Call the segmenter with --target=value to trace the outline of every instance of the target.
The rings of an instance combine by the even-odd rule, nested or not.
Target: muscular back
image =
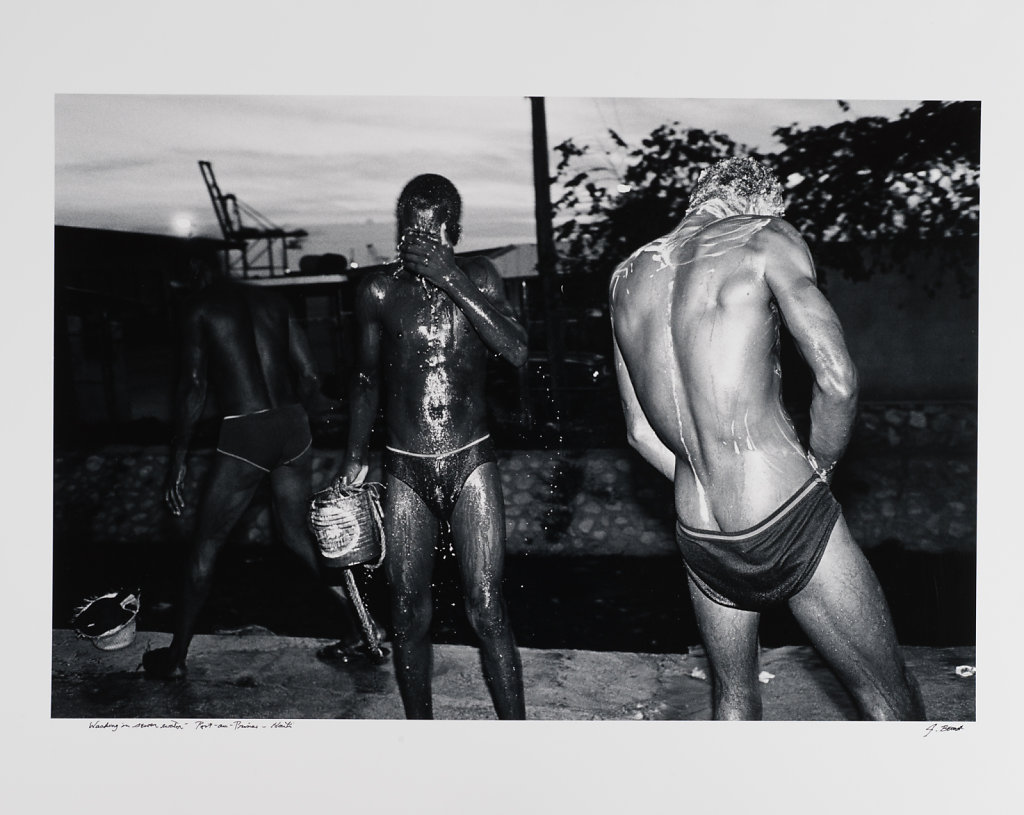
[[[616,271],[612,284],[613,317],[617,346],[643,414],[662,443],[676,456],[676,506],[684,521],[698,527],[737,530],[758,522],[794,491],[807,477],[809,465],[781,402],[781,372],[779,364],[779,312],[769,278],[771,266],[810,264],[808,253],[792,227],[775,217],[742,215],[704,223],[685,220],[676,231],[640,250]]]
[[[241,284],[230,283],[212,287],[205,291],[191,313],[187,329],[192,335],[186,346],[194,356],[193,365],[204,366],[208,383],[224,415],[245,414],[298,401],[290,367],[290,319],[287,304],[275,294]]]

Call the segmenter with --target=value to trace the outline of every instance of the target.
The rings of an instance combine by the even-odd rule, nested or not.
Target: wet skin
[[[701,211],[685,218],[676,230],[635,253],[615,271],[610,286],[616,365],[631,444],[661,473],[674,481],[676,511],[683,524],[698,529],[738,532],[759,523],[788,499],[816,471],[830,471],[846,449],[856,411],[857,378],[837,317],[817,287],[811,254],[797,232],[782,219],[759,215],[720,216]],[[788,602],[796,617],[870,718],[907,718],[923,716],[917,694],[904,670],[888,611],[876,579],[841,518],[811,582]],[[690,592],[713,669],[715,718],[760,718],[760,698],[757,679],[757,614],[713,603],[691,583]],[[805,451],[782,404],[779,347],[780,320],[784,320],[813,376],[810,449]]]
[[[359,289],[355,309],[359,335],[358,363],[352,386],[352,425],[343,476],[354,481],[366,465],[370,432],[382,394],[387,446],[409,453],[436,455],[452,452],[486,435],[484,383],[487,358],[493,353],[518,366],[526,363],[526,331],[515,321],[494,265],[484,259],[457,259],[428,210],[405,229],[398,263],[365,279]],[[452,540],[460,572],[468,619],[480,641],[484,672],[499,719],[525,718],[525,709],[520,664],[502,591],[505,545],[504,505],[497,468],[492,462],[481,464],[466,480],[450,521]],[[431,583],[439,523],[415,491],[389,474],[385,502],[386,569],[391,591],[394,656],[397,679],[408,718],[433,717],[430,676],[432,653],[429,632],[432,610]]]
[[[176,434],[172,447],[165,494],[166,502],[173,515],[180,515],[185,505],[184,483],[189,442],[209,396],[213,397],[223,415],[245,415],[300,402],[313,411],[336,408],[319,393],[319,383],[308,342],[285,302],[275,294],[246,285],[221,280],[206,289],[187,310],[183,323],[181,372],[175,409]],[[216,453],[200,504],[170,648],[149,661],[158,675],[164,667],[183,666],[199,613],[210,591],[216,557],[264,478],[270,478],[274,516],[280,538],[318,580],[321,574],[314,543],[306,528],[307,503],[312,490],[312,454],[310,450],[268,474],[249,463]],[[340,605],[339,619],[347,641],[357,642],[360,637],[353,609],[342,588],[327,586]]]

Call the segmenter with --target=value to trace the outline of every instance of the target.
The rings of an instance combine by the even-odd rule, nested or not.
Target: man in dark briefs
[[[493,446],[486,427],[484,382],[487,357],[494,353],[516,366],[526,363],[526,331],[514,318],[495,267],[486,258],[456,259],[453,248],[460,236],[461,199],[452,182],[441,176],[428,174],[415,177],[402,191],[397,207],[400,260],[363,279],[354,304],[360,347],[351,391],[352,419],[348,449],[341,476],[355,483],[366,468],[370,434],[382,392],[386,432],[385,567],[391,592],[393,642],[396,676],[408,719],[433,717],[431,682],[432,646],[428,636],[432,615],[431,576],[441,523],[450,525],[469,621],[480,642],[483,670],[499,719],[525,718],[521,667],[502,591],[505,545],[504,505]]]
[[[712,670],[715,719],[757,719],[762,712],[758,678],[758,627],[761,609],[786,602],[811,641],[847,687],[864,717],[875,719],[921,719],[924,714],[915,682],[906,670],[884,596],[868,562],[853,539],[828,484],[849,440],[856,412],[857,378],[836,314],[817,287],[811,253],[795,229],[782,218],[782,188],[771,172],[751,158],[723,159],[703,173],[692,194],[685,217],[673,231],[638,250],[615,271],[610,286],[615,355],[630,444],[674,485],[678,543],[687,568],[693,606]],[[803,448],[781,400],[779,321],[784,321],[813,375],[809,448]]]
[[[308,503],[312,492],[312,442],[306,408],[317,410],[335,407],[323,396],[307,340],[284,298],[265,289],[230,279],[225,273],[207,272],[202,290],[187,309],[183,322],[182,366],[175,409],[175,432],[170,457],[165,499],[170,511],[178,517],[185,506],[184,487],[188,446],[196,423],[201,417],[210,390],[224,416],[211,469],[200,505],[170,646],[145,652],[142,664],[148,676],[165,679],[180,679],[186,675],[186,658],[198,616],[211,588],[216,558],[262,482],[269,477],[272,494],[272,508],[280,538],[319,581],[322,577],[316,546],[307,526]],[[330,586],[345,636],[333,649],[351,656],[365,652],[354,609],[341,586]]]

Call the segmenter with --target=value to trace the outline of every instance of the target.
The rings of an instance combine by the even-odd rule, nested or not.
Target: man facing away
[[[457,259],[452,251],[460,236],[461,199],[453,183],[441,176],[429,174],[414,177],[401,192],[397,206],[400,261],[368,276],[360,284],[355,305],[359,350],[351,391],[352,419],[348,449],[341,477],[356,483],[365,472],[371,431],[383,389],[383,412],[386,430],[384,523],[386,544],[385,569],[390,588],[396,677],[407,718],[432,718],[430,623],[432,615],[431,579],[441,523],[450,525],[468,619],[480,643],[483,671],[499,719],[522,719],[525,713],[520,660],[509,621],[502,586],[505,552],[504,505],[493,446],[486,426],[484,380],[487,357],[493,353],[518,366],[526,363],[526,332],[514,318],[495,267],[486,258]]]
[[[673,231],[636,251],[611,276],[610,295],[616,363],[630,444],[674,485],[678,543],[687,569],[692,602],[712,672],[714,719],[759,719],[762,711],[758,680],[758,612],[785,601],[810,640],[851,693],[864,717],[874,719],[920,719],[924,715],[916,685],[905,669],[888,608],[875,575],[853,539],[828,484],[849,440],[856,412],[857,376],[835,313],[817,287],[810,251],[795,229],[779,217],[783,213],[781,186],[769,171],[748,157],[722,160],[701,175],[683,220]],[[779,321],[784,321],[813,376],[809,449],[804,449],[781,400]]]
[[[272,494],[272,509],[280,538],[319,581],[321,574],[315,543],[307,528],[308,504],[312,490],[312,457],[310,428],[305,408],[334,407],[319,392],[319,382],[307,340],[286,302],[277,294],[219,276],[206,286],[188,308],[183,321],[182,362],[175,413],[175,434],[170,457],[165,499],[171,512],[178,517],[185,506],[184,483],[189,442],[211,390],[224,416],[211,469],[199,508],[170,647],[147,651],[142,662],[148,676],[173,679],[185,676],[185,661],[198,616],[211,588],[216,558],[262,482],[269,477]],[[334,648],[354,656],[360,649],[361,636],[350,600],[339,586],[330,586],[346,638]]]

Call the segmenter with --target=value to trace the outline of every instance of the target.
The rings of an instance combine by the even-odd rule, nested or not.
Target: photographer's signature
[[[957,732],[962,731],[964,727],[964,724],[954,725],[932,723],[925,728],[925,737],[932,735],[932,733]]]

